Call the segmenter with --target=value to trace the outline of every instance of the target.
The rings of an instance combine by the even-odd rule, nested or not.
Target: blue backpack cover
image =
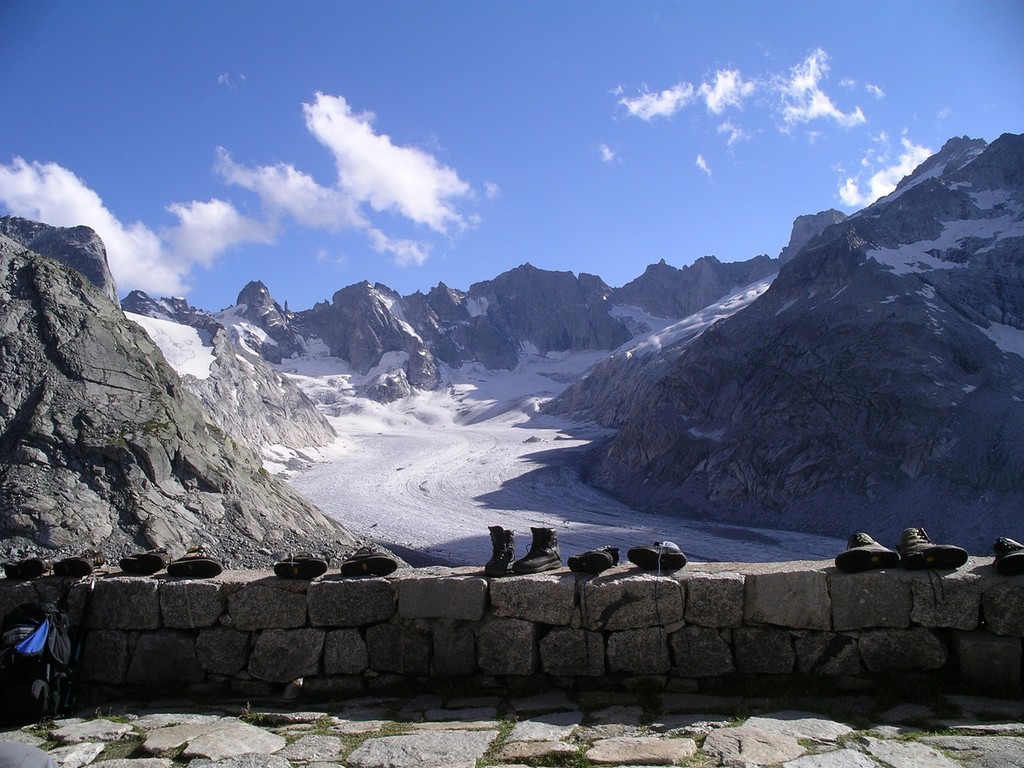
[[[0,702],[0,721],[9,724],[27,724],[56,716],[60,711],[71,659],[71,642],[67,615],[54,604],[40,603],[23,603],[5,616],[0,631],[0,688],[3,692]]]

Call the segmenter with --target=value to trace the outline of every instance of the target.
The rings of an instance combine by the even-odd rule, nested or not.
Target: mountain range
[[[283,309],[258,280],[243,287],[234,306],[215,313],[193,308],[185,300],[130,293],[117,308],[98,237],[10,217],[0,220],[0,251],[6,262],[4,348],[33,349],[0,357],[0,441],[5,541],[68,549],[97,535],[61,517],[56,499],[105,509],[103,530],[120,530],[124,544],[184,544],[194,527],[164,537],[144,520],[193,518],[197,488],[217,501],[203,513],[239,533],[229,537],[237,554],[248,536],[267,554],[275,542],[265,516],[287,506],[286,530],[314,519],[318,537],[353,543],[355,538],[296,500],[265,472],[257,493],[246,485],[263,462],[300,467],[335,436],[323,414],[336,415],[360,398],[395,405],[416,392],[443,392],[451,371],[470,364],[491,371],[514,370],[524,357],[603,353],[603,359],[544,406],[545,412],[613,428],[615,437],[595,443],[582,468],[587,480],[639,509],[694,518],[836,534],[917,526],[981,551],[997,535],[1024,536],[1024,137],[1007,134],[994,141],[953,138],[887,196],[849,218],[833,210],[798,218],[781,255],[725,264],[707,256],[680,270],[661,261],[621,288],[610,287],[594,274],[546,271],[526,264],[461,291],[444,285],[403,297],[384,285],[358,282],[307,310]],[[309,397],[286,376],[290,360],[319,357],[342,360],[352,373],[340,388]],[[178,377],[149,340],[159,336],[168,355],[180,333],[196,334],[211,356],[199,371]],[[132,370],[131,409],[119,401],[106,372]],[[213,461],[210,445],[192,448],[193,432],[219,435],[232,452]],[[55,419],[54,394],[28,389],[23,381],[61,381],[60,399],[67,418]],[[90,344],[71,367],[56,351],[85,337]],[[25,297],[27,274],[48,277]],[[260,511],[230,492],[262,496]],[[44,263],[54,257],[90,279]],[[117,483],[109,482],[111,456],[117,457]],[[153,506],[148,518],[138,511],[141,497]],[[45,412],[59,427],[38,428]],[[248,480],[222,476],[242,467]]]

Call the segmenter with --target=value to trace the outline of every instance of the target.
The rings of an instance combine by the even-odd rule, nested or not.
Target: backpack
[[[56,716],[61,710],[71,658],[71,642],[67,614],[54,604],[24,603],[5,615],[0,633],[0,723],[23,725]]]

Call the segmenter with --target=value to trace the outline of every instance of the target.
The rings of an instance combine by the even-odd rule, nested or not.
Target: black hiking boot
[[[995,555],[994,567],[1000,575],[1009,576],[1024,573],[1024,545],[1014,540],[1004,537],[999,537],[993,546],[993,551]]]
[[[123,572],[140,575],[152,575],[167,567],[170,561],[170,557],[165,550],[161,548],[125,556],[118,563]]]
[[[398,568],[398,561],[388,553],[373,545],[368,545],[359,548],[349,557],[342,562],[339,568],[341,575],[361,577],[370,576],[387,576]]]
[[[630,548],[627,553],[628,560],[640,568],[646,570],[662,572],[679,570],[686,565],[687,559],[685,555],[675,543],[667,541],[662,541],[650,546],[641,546]]]
[[[502,576],[508,574],[515,558],[514,547],[514,531],[497,526],[489,526],[489,531],[492,544],[492,558],[484,565],[484,573],[488,576]]]
[[[530,574],[559,568],[562,566],[555,529],[531,527],[532,537],[531,547],[526,556],[513,562],[513,571],[517,574]]]
[[[105,564],[105,556],[99,550],[88,550],[79,555],[65,558],[55,563],[53,569],[55,575],[63,577],[70,577],[81,578],[89,576],[95,568]]]
[[[311,553],[303,553],[289,555],[278,560],[274,566],[275,575],[280,578],[291,579],[311,580],[324,574],[328,567],[328,559],[324,556]]]
[[[894,567],[900,563],[900,554],[883,546],[866,533],[860,532],[850,536],[846,550],[838,555],[835,560],[835,564],[838,569],[847,573],[856,573],[871,569]]]
[[[607,546],[597,549],[591,550],[569,557],[567,563],[571,571],[597,574],[619,563],[619,548]]]
[[[48,558],[38,557],[30,557],[14,562],[9,562],[4,564],[4,569],[6,577],[10,579],[28,580],[40,577],[48,573],[52,570],[53,566],[52,560]]]
[[[907,528],[902,532],[898,548],[903,567],[909,570],[932,569],[955,569],[966,563],[968,556],[966,550],[954,545],[941,545],[933,543],[923,528]]]
[[[167,564],[167,573],[172,576],[192,578],[214,578],[222,572],[223,567],[218,561],[207,555],[201,546],[191,548],[181,557]]]

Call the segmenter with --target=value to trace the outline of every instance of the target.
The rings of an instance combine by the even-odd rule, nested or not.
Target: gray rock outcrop
[[[267,563],[273,550],[351,547],[355,540],[342,526],[263,470],[258,457],[214,424],[144,332],[125,318],[119,307],[78,273],[0,236],[0,438],[0,538],[7,557],[32,547],[60,553],[101,545],[109,559],[133,549],[164,546],[174,555],[198,543],[229,565]]]
[[[0,234],[34,252],[51,258],[81,273],[110,299],[116,301],[116,286],[108,265],[105,246],[95,231],[86,226],[58,227],[13,216],[0,217]]]

